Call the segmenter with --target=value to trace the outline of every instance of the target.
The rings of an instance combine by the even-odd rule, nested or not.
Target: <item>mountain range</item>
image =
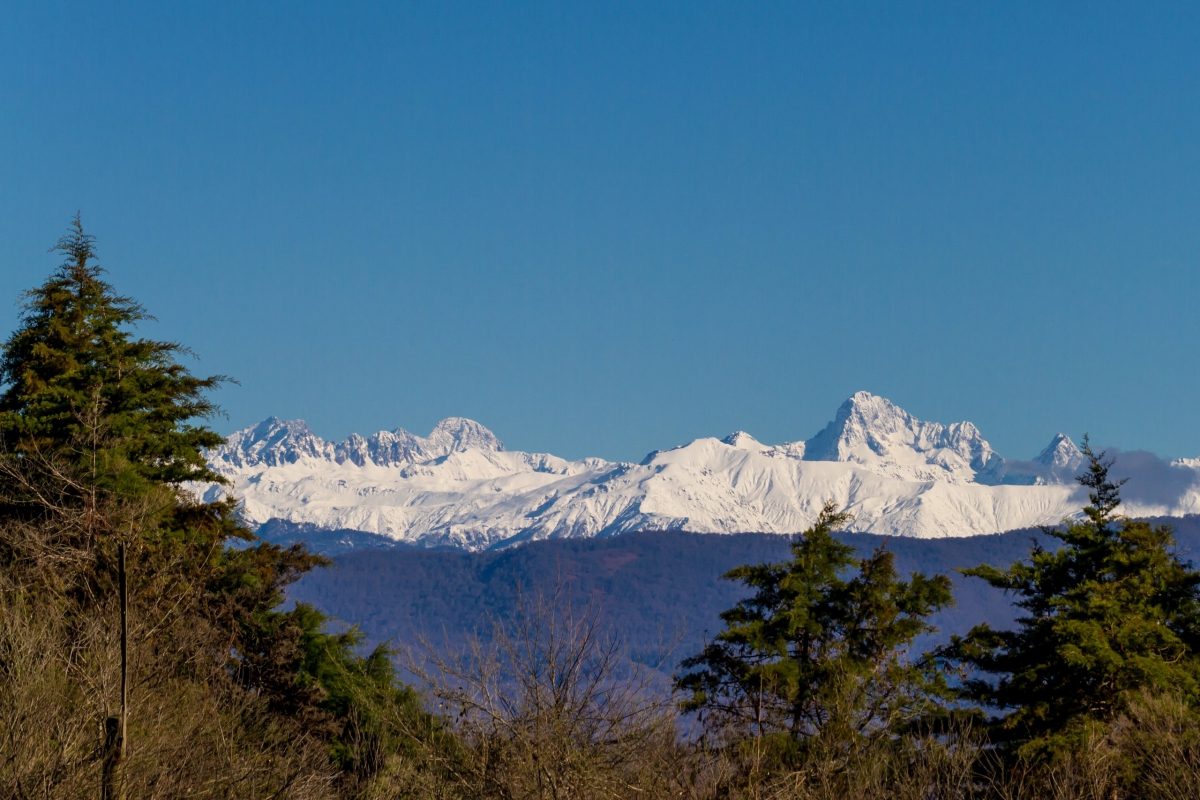
[[[919,420],[886,399],[860,391],[848,399],[825,428],[807,440],[770,446],[741,431],[651,453],[638,464],[592,458],[570,461],[552,455],[509,451],[489,429],[469,419],[448,418],[424,438],[401,429],[329,443],[302,422],[271,418],[230,435],[225,444],[208,453],[209,463],[231,485],[198,487],[208,500],[230,491],[242,501],[244,518],[255,526],[277,521],[309,529],[358,531],[414,546],[481,550],[541,539],[604,536],[632,531],[796,533],[809,526],[825,502],[831,499],[855,515],[851,528],[862,533],[929,538],[986,534],[1055,523],[1078,512],[1088,498],[1074,478],[1085,457],[1067,435],[1058,433],[1041,453],[1029,461],[1007,460],[995,452],[972,422],[944,424]],[[1118,454],[1116,468],[1132,479],[1126,490],[1126,513],[1142,516],[1179,516],[1200,511],[1200,459],[1164,460],[1138,451]]]

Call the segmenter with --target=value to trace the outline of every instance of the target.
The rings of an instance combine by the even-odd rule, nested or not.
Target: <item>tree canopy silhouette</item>
[[[962,697],[1007,712],[994,722],[993,736],[1025,752],[1050,752],[1073,744],[1090,723],[1112,720],[1138,690],[1180,693],[1194,702],[1200,689],[1200,662],[1195,658],[1200,641],[1200,575],[1176,553],[1172,527],[1119,516],[1121,482],[1109,477],[1112,461],[1093,451],[1085,436],[1083,451],[1088,460],[1086,470],[1077,480],[1090,491],[1083,518],[1043,531],[1063,544],[1053,551],[1035,543],[1028,559],[1003,569],[988,565],[962,570],[965,575],[977,577],[1017,597],[1016,605],[1024,611],[1015,630],[998,631],[984,624],[955,639],[942,655],[973,675],[963,686]]]

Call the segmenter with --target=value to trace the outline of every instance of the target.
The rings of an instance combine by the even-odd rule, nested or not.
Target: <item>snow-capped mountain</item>
[[[840,407],[834,420],[823,430],[805,443],[803,459],[811,461],[834,461],[858,464],[875,473],[907,481],[943,481],[956,484],[974,482],[978,475],[992,475],[1003,461],[991,448],[974,425],[966,421],[948,425],[918,420],[886,399],[859,391]]]
[[[437,459],[452,452],[473,449],[495,451],[503,451],[503,444],[485,427],[471,420],[460,418],[449,418],[439,423],[427,438],[422,438],[402,429],[378,432],[367,438],[355,434],[338,443],[330,443],[316,436],[304,421],[285,421],[272,417],[255,426],[239,431],[228,437],[226,444],[209,455],[213,465],[227,468],[276,467],[306,458],[343,463],[348,461],[360,467],[369,464],[384,466],[404,465]]]
[[[976,477],[982,483],[1000,483],[1014,485],[1029,485],[1068,484],[1073,482],[1085,460],[1084,455],[1066,434],[1059,433],[1051,441],[1032,461],[1010,461],[1002,459],[987,473]]]
[[[1056,522],[1079,511],[1087,496],[1072,479],[1084,457],[1067,436],[1060,434],[1033,461],[1007,461],[995,453],[974,425],[922,422],[885,399],[860,391],[845,402],[830,425],[806,441],[770,446],[741,431],[653,453],[637,465],[592,458],[571,462],[552,455],[507,451],[499,439],[477,422],[456,417],[442,421],[427,438],[400,429],[326,443],[302,422],[271,419],[231,435],[225,444],[208,454],[213,469],[227,477],[251,524],[277,519],[329,529],[354,529],[420,545],[478,549],[544,538],[607,535],[634,530],[682,530],[717,533],[746,531],[792,533],[808,527],[826,500],[832,499],[856,515],[852,529],[882,534],[927,537],[984,534]],[[1185,489],[1170,503],[1126,504],[1128,514],[1179,514],[1200,512],[1200,459],[1179,459],[1168,468],[1179,471]],[[214,486],[202,489],[209,499],[227,490]]]

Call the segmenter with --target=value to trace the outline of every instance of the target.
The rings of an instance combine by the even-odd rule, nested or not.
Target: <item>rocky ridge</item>
[[[808,526],[826,500],[832,499],[855,514],[854,530],[882,534],[927,537],[985,534],[1059,521],[1078,510],[1087,498],[1072,479],[1084,458],[1070,438],[1060,433],[1031,461],[1007,461],[997,454],[971,422],[944,424],[921,421],[884,398],[860,391],[846,401],[828,426],[807,441],[768,446],[743,431],[649,454],[639,465],[591,458],[571,462],[552,455],[508,451],[497,437],[480,424],[460,417],[443,420],[426,438],[399,429],[327,443],[303,422],[272,418],[233,434],[208,456],[213,469],[228,478],[249,522],[258,525],[274,519],[326,529],[357,530],[420,546],[447,546],[475,550],[543,538],[608,535],[634,530],[684,530],[709,533],[752,532],[794,533]],[[1178,459],[1168,467],[1183,477],[1177,497],[1167,503],[1129,504],[1130,513],[1177,515],[1200,511],[1200,460]],[[206,497],[220,496],[226,488],[199,487]]]

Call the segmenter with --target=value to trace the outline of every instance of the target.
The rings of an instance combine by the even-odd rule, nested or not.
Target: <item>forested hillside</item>
[[[355,531],[319,532],[276,523],[259,532],[282,543],[305,538],[334,553],[334,565],[310,572],[288,590],[291,600],[312,603],[341,619],[358,622],[372,641],[411,642],[423,636],[437,642],[447,636],[456,642],[469,632],[490,630],[490,617],[512,617],[519,587],[527,594],[550,591],[557,583],[566,583],[577,598],[596,601],[633,651],[651,658],[673,642],[679,660],[720,629],[719,614],[745,595],[745,588],[720,576],[740,564],[778,561],[786,555],[791,537],[769,534],[714,535],[673,532],[638,532],[608,538],[551,540],[485,553],[370,547],[379,541]],[[941,642],[983,620],[1002,627],[1014,618],[1009,596],[979,580],[963,577],[953,570],[985,563],[1007,564],[1027,557],[1031,540],[1051,544],[1038,530],[1031,529],[997,535],[942,539],[889,538],[840,531],[836,536],[865,554],[884,544],[895,553],[899,572],[947,573],[954,582],[956,605],[931,617],[939,633],[927,639]],[[1200,516],[1160,520],[1175,525],[1182,553],[1200,553]],[[348,543],[358,543],[358,548],[344,550]]]

